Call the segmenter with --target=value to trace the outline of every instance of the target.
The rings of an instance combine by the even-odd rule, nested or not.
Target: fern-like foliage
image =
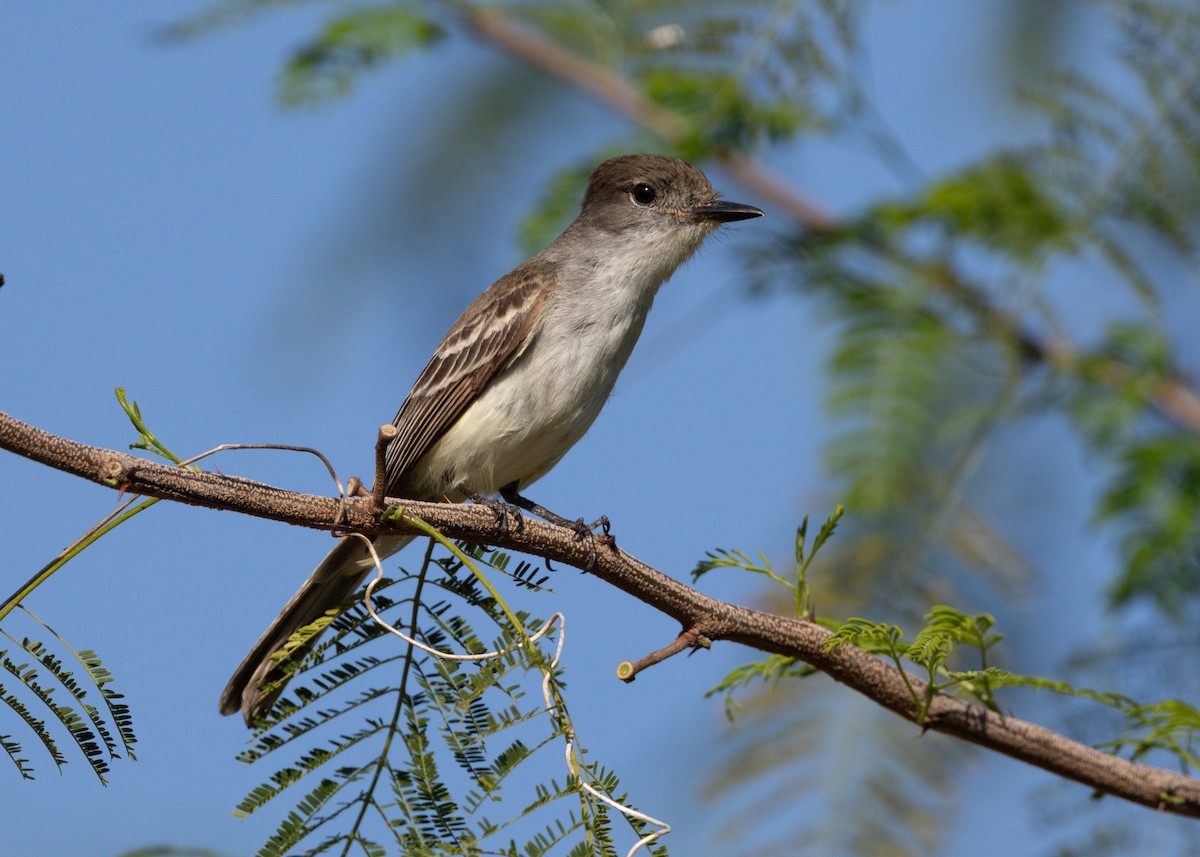
[[[1063,681],[1036,676],[1019,675],[988,665],[988,652],[1004,638],[993,631],[994,621],[989,615],[968,615],[950,606],[935,606],[926,618],[927,624],[908,642],[900,627],[856,618],[846,623],[829,639],[829,647],[850,643],[883,656],[900,669],[911,663],[923,672],[927,690],[922,694],[912,693],[920,721],[934,692],[956,692],[971,697],[994,711],[1001,711],[995,693],[1002,687],[1025,687],[1049,691],[1106,705],[1124,716],[1122,735],[1101,741],[1099,746],[1139,759],[1154,752],[1166,754],[1186,771],[1200,767],[1200,758],[1194,750],[1200,739],[1200,710],[1183,700],[1173,699],[1144,704],[1121,694],[1077,687]],[[979,663],[976,668],[956,669],[950,667],[951,656],[962,656],[960,649],[978,657]]]
[[[814,853],[857,855],[905,855],[936,854],[944,835],[942,820],[955,809],[955,783],[976,751],[961,744],[914,740],[915,729],[860,698],[837,693],[833,683],[816,677],[804,682],[785,682],[769,692],[763,689],[747,692],[736,722],[726,726],[719,738],[722,749],[717,774],[706,781],[702,793],[717,819],[714,851],[734,857],[794,855],[798,841]],[[831,823],[828,818],[855,811],[852,823]]]
[[[1076,392],[1072,402],[1074,418],[1093,448],[1112,457],[1115,467],[1095,513],[1098,521],[1116,526],[1126,566],[1111,588],[1113,601],[1120,604],[1138,597],[1149,597],[1172,619],[1182,619],[1190,596],[1200,591],[1200,438],[1144,416],[1152,396],[1176,375],[1168,344],[1161,333],[1125,323],[1111,325],[1104,341],[1083,358],[1081,365],[1086,381]]]
[[[239,803],[238,812],[247,816],[286,799],[291,806],[259,853],[263,857],[296,853],[402,853],[408,855],[539,855],[555,853],[617,854],[608,807],[581,788],[581,781],[624,802],[614,774],[584,761],[578,748],[570,750],[580,762],[573,770],[563,768],[563,746],[575,738],[560,690],[559,670],[540,649],[522,642],[544,623],[516,612],[521,629],[513,630],[503,607],[454,556],[435,560],[427,552],[424,566],[415,574],[379,584],[372,601],[380,615],[431,648],[454,653],[499,653],[471,663],[442,659],[419,650],[381,629],[360,602],[336,617],[323,643],[300,666],[290,698],[281,699],[241,759],[256,764],[276,763],[276,770]],[[492,550],[472,549],[471,561],[508,576],[521,587],[538,589],[545,578],[535,567]],[[479,621],[494,629],[488,638],[475,631]],[[634,837],[644,836],[642,823],[630,822]],[[553,703],[547,708],[541,682],[546,681]]]
[[[855,0],[821,0],[817,3],[783,3],[760,0],[732,4],[715,0],[657,0],[633,4],[510,2],[489,5],[454,2],[335,2],[309,0],[309,4],[332,7],[325,24],[291,55],[281,76],[280,97],[287,105],[310,104],[345,94],[366,74],[412,51],[428,48],[447,36],[466,16],[495,10],[537,29],[569,49],[627,76],[654,100],[683,116],[686,122],[672,143],[683,157],[700,158],[712,152],[747,148],[755,143],[792,137],[801,130],[827,127],[846,93],[835,93],[851,58],[860,3]],[[190,38],[289,5],[276,0],[219,0],[201,12],[161,30],[165,38]]]
[[[123,696],[112,688],[113,678],[96,653],[90,650],[75,650],[60,636],[23,606],[21,611],[54,639],[51,645],[24,637],[19,641],[6,630],[0,631],[15,646],[0,650],[0,665],[10,678],[0,684],[0,700],[42,747],[52,763],[59,770],[73,757],[62,745],[72,745],[102,783],[106,783],[111,761],[125,757],[133,759],[136,741],[128,707],[123,701]],[[33,779],[36,767],[26,756],[22,744],[11,735],[0,735],[0,744],[22,778]]]
[[[748,259],[763,290],[795,283],[820,295],[839,334],[830,366],[829,408],[842,423],[828,450],[829,470],[845,484],[843,496],[851,510],[889,515],[937,498],[961,482],[962,471],[995,429],[1053,405],[1070,411],[1083,444],[1113,472],[1096,506],[1096,520],[1118,531],[1125,567],[1111,589],[1116,604],[1144,596],[1178,619],[1181,600],[1200,592],[1200,489],[1196,432],[1171,413],[1172,384],[1190,385],[1158,314],[1172,284],[1161,272],[1183,277],[1196,252],[1195,225],[1200,197],[1200,59],[1200,17],[1188,3],[1117,0],[1107,4],[1118,46],[1116,53],[1133,91],[1117,94],[1075,71],[1047,75],[1022,98],[1046,118],[1044,140],[992,153],[951,173],[929,178],[903,196],[874,203],[828,230],[787,236]],[[1143,312],[1072,347],[1051,304],[1052,274],[1082,261],[1097,290],[1126,290]],[[1051,366],[1052,372],[1029,372],[1029,357]]]
[[[666,1],[642,5],[623,25],[621,44],[626,72],[650,98],[685,118],[688,131],[674,142],[681,157],[698,160],[714,152],[746,150],[760,144],[790,138],[801,132],[827,129],[836,87],[849,78],[845,73],[855,37],[858,2],[787,3],[767,2],[730,3]]]
[[[854,519],[837,546],[838,579],[813,586],[816,606],[839,616],[887,614],[890,624],[913,625],[934,604],[994,578],[1020,583],[1032,568],[1001,529],[967,504],[975,471],[996,434],[1030,417],[1065,410],[1108,485],[1095,505],[1095,519],[1118,535],[1124,565],[1111,587],[1115,604],[1145,597],[1174,619],[1187,617],[1200,589],[1200,458],[1194,437],[1162,406],[1183,368],[1160,316],[1167,292],[1193,271],[1200,160],[1200,17],[1190,0],[1106,0],[1091,6],[1107,21],[1122,73],[1121,89],[1098,82],[1090,66],[1047,73],[1021,97],[1045,121],[1043,136],[928,177],[908,168],[901,190],[868,203],[824,229],[790,229],[746,256],[760,292],[802,289],[819,297],[837,341],[829,364],[828,402],[839,429],[826,449],[829,470]],[[572,213],[582,172],[616,148],[665,148],[691,159],[817,134],[848,140],[873,122],[864,58],[856,53],[860,3],[825,0],[809,3],[657,0],[624,4],[526,1],[489,4],[616,74],[684,121],[665,140],[641,134],[563,168],[524,230],[529,249],[542,245]],[[724,795],[748,784],[747,776],[780,776],[784,796],[796,770],[838,771],[842,758],[824,748],[842,746],[864,721],[779,679],[806,672],[802,666],[774,658],[730,676],[728,688],[751,685],[741,722],[756,727],[723,770]],[[283,76],[283,93],[337,94],[386,59],[432,44],[479,7],[465,3],[333,3],[328,21],[298,52]],[[877,739],[851,788],[825,796],[827,827],[803,832],[829,844],[864,793],[903,797],[876,840],[837,841],[828,850],[843,853],[927,853],[936,843],[930,813],[952,800],[952,790],[922,790],[922,783],[952,781],[951,761],[928,757],[903,771],[908,742],[883,740],[884,728],[863,730]],[[1067,330],[1054,307],[1064,269],[1090,284],[1085,296],[1116,294],[1134,304],[1133,318],[1102,332]],[[222,0],[192,24],[193,31],[287,5],[279,0]],[[710,557],[708,569],[751,566],[769,578],[770,563],[731,552]],[[352,673],[390,669],[357,659],[312,691],[321,700]],[[868,128],[883,161],[905,161],[902,144]],[[337,709],[358,712],[381,700],[364,691]],[[801,741],[802,725],[822,735],[822,748]],[[365,27],[377,14],[397,19],[373,33]],[[814,753],[801,765],[783,748]]]
[[[736,668],[708,692],[723,697],[731,724],[722,735],[716,773],[704,792],[720,821],[719,834],[723,853],[782,855],[794,852],[794,843],[801,840],[826,853],[865,855],[936,853],[943,833],[937,819],[954,810],[956,783],[973,751],[965,746],[913,742],[914,728],[866,701],[827,691],[814,669],[796,659],[772,656]],[[826,561],[839,571],[838,583],[851,592],[862,591],[863,580],[854,570],[852,553],[839,545],[845,539],[860,548],[865,541],[855,520],[827,545],[841,514],[840,507],[808,545],[805,526],[797,533],[794,567],[784,570],[762,556],[754,560],[739,551],[712,551],[697,569],[703,573],[732,569],[766,577],[775,582],[771,604],[778,611],[811,616],[835,630],[843,625],[825,615],[831,606],[850,597],[832,591],[822,570]],[[876,579],[875,598],[856,601],[882,611],[886,603],[902,609],[913,599],[896,597],[896,590]],[[851,826],[831,821],[853,811],[865,795],[887,807]],[[878,560],[873,551],[861,561],[873,566]]]
[[[1119,96],[1076,71],[1050,75],[1024,97],[1049,120],[1045,140],[995,153],[950,173],[921,179],[903,196],[874,203],[828,230],[788,235],[746,257],[762,293],[793,284],[819,296],[837,333],[827,400],[841,427],[828,446],[827,462],[854,521],[836,556],[837,580],[818,582],[816,607],[844,616],[885,614],[902,623],[915,622],[928,604],[963,589],[973,568],[995,575],[1027,564],[964,503],[974,470],[997,431],[1050,407],[1064,407],[1110,481],[1096,505],[1096,519],[1118,532],[1125,566],[1111,589],[1116,603],[1147,597],[1175,619],[1190,617],[1200,585],[1197,438],[1159,404],[1184,373],[1157,313],[1172,285],[1161,272],[1192,268],[1200,163],[1196,124],[1200,20],[1191,4],[1172,2],[1103,3],[1115,24],[1123,63],[1136,90]],[[807,674],[802,665],[775,658],[745,666],[718,687],[741,722],[755,728],[757,740],[723,762],[720,781],[752,793],[764,779],[783,789],[798,766],[810,774],[857,720],[821,716],[829,704],[785,679]],[[1080,258],[1095,289],[1124,290],[1143,309],[1143,317],[1112,325],[1106,334],[1072,350],[1051,304],[1053,275]],[[1187,764],[1194,732],[1182,700],[1149,706],[1149,723],[1129,700],[1110,731],[1094,740],[1131,753],[1162,751]],[[890,795],[913,795],[922,781],[947,781],[947,769],[930,759],[876,773]],[[1011,675],[992,666],[976,670],[951,668],[941,678],[988,699]],[[800,762],[786,753],[788,729],[815,728],[824,738]],[[867,622],[890,658],[907,650],[888,623]],[[936,836],[921,840],[916,825],[893,853],[924,853],[936,846]],[[893,830],[938,804],[931,802],[891,813]],[[834,795],[812,796],[827,819],[843,817]],[[889,848],[862,841],[843,853],[885,853]],[[898,747],[882,741],[872,758],[891,759]],[[1038,686],[1072,693],[1073,687],[1029,680]],[[1030,371],[1030,356],[1054,371]],[[791,833],[838,836],[838,829]],[[740,765],[745,758],[758,759],[759,769]]]
[[[709,692],[726,696],[726,712],[744,725],[742,730],[729,736],[732,747],[709,791],[710,799],[746,803],[745,792],[755,796],[748,809],[732,814],[725,824],[724,837],[746,849],[738,853],[785,854],[797,834],[825,844],[831,851],[859,854],[920,853],[936,849],[938,842],[937,816],[947,810],[955,775],[961,771],[963,746],[951,747],[956,765],[944,765],[944,745],[929,754],[905,740],[904,725],[862,700],[834,697],[808,689],[798,697],[794,680],[820,674],[795,659],[775,656],[737,668]],[[925,687],[909,683],[917,722],[922,722],[935,692],[965,696],[996,712],[1013,710],[1011,701],[999,702],[1005,688],[1031,688],[1099,704],[1115,715],[1112,732],[1096,741],[1096,747],[1134,759],[1173,763],[1188,773],[1200,763],[1195,748],[1200,741],[1200,710],[1179,698],[1144,704],[1120,693],[1099,691],[1051,678],[1019,674],[991,665],[993,652],[1003,639],[990,615],[971,615],[950,606],[938,605],[925,618],[926,624],[910,638],[899,625],[857,618],[841,623],[825,620],[834,630],[827,647],[851,644],[878,655],[902,671],[918,670]],[[906,824],[866,822],[866,831],[855,826],[789,826],[781,819],[799,799],[826,804],[831,812],[845,790],[883,795]],[[703,562],[701,567],[733,568],[778,578],[768,563],[757,563],[737,551],[719,551]],[[853,763],[821,751],[834,737],[855,736]],[[898,788],[898,781],[919,775],[923,789]],[[899,766],[899,770],[868,763],[879,754]],[[815,726],[826,719],[834,719],[839,726]],[[789,800],[777,802],[769,796],[787,794]],[[811,787],[814,779],[823,785],[819,791]],[[812,736],[821,735],[820,749]]]

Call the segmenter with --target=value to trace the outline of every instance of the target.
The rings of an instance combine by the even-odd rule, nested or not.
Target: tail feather
[[[284,674],[271,655],[283,648],[292,635],[339,605],[359,587],[374,567],[370,554],[360,539],[346,537],[337,544],[310,575],[255,644],[237,668],[221,696],[220,712],[226,716],[240,710],[248,726],[273,705],[287,683]],[[381,557],[394,553],[410,541],[410,537],[376,539],[375,547]],[[317,641],[318,633],[290,656],[293,661],[299,660]],[[261,689],[268,684],[273,686],[266,693]]]

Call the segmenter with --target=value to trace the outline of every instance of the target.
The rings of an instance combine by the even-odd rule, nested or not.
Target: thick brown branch
[[[369,500],[328,498],[301,494],[234,477],[164,466],[127,454],[77,443],[48,433],[0,412],[0,447],[45,465],[127,492],[237,512],[323,530],[343,529],[365,533],[412,532],[401,525],[382,524],[371,512]],[[805,661],[915,724],[918,716],[908,685],[921,689],[921,683],[860,650],[846,645],[828,652],[822,647],[830,632],[815,623],[768,614],[713,599],[640,562],[612,545],[597,551],[591,573],[682,623],[689,639],[726,640]],[[995,714],[952,697],[936,695],[923,727],[953,735],[1127,800],[1182,815],[1200,817],[1200,781],[1168,771],[1116,758],[1033,724]],[[573,531],[530,520],[521,528],[510,528],[502,539],[495,514],[479,506],[390,500],[452,537],[514,549],[584,569],[590,560],[588,546]]]

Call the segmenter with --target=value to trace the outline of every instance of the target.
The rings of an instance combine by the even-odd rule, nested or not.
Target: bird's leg
[[[495,514],[500,531],[500,538],[506,538],[509,533],[509,519],[511,515],[516,522],[517,531],[523,527],[524,519],[520,512],[518,504],[505,503],[479,494],[464,484],[459,484],[455,488],[475,504],[485,506]]]
[[[575,532],[577,540],[589,539],[589,558],[587,569],[594,567],[596,556],[595,543],[595,531],[601,528],[603,543],[612,545],[613,539],[610,533],[610,522],[607,516],[602,516],[589,526],[582,517],[573,521],[556,514],[519,494],[517,482],[513,482],[501,488],[499,492],[501,496],[507,503],[531,513],[557,526],[566,528]]]

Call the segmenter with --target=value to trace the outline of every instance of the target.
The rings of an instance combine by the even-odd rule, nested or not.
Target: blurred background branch
[[[593,503],[616,520],[622,546],[680,568],[711,547],[788,554],[776,539],[808,511],[845,504],[846,520],[808,574],[818,614],[917,625],[935,602],[993,614],[1008,634],[1000,663],[1143,699],[1196,699],[1200,672],[1200,453],[1195,239],[1200,188],[1200,16],[1185,0],[923,5],[832,0],[501,3],[223,0],[154,33],[171,48],[108,65],[120,37],[107,17],[71,26],[30,15],[29,36],[13,41],[36,86],[10,75],[11,163],[12,247],[44,249],[7,263],[0,345],[10,366],[38,355],[38,371],[4,376],[5,407],[66,431],[106,426],[108,389],[123,382],[178,419],[181,448],[208,448],[215,437],[267,435],[369,460],[371,428],[387,418],[445,323],[496,274],[562,228],[589,166],[615,151],[658,150],[721,168],[768,211],[769,237],[710,248],[702,281],[685,271],[663,292],[644,343],[603,421],[543,490],[564,509]],[[639,782],[692,816],[681,853],[791,854],[797,840],[827,854],[1122,854],[1138,848],[1183,855],[1200,850],[1191,826],[1086,800],[1078,790],[1047,788],[961,747],[912,738],[912,728],[819,684],[782,675],[736,692],[729,726],[663,715],[641,685],[596,695],[605,723],[639,705],[648,738],[614,742],[656,765]],[[1091,744],[1109,740],[1123,725],[1056,697],[1008,687],[1003,704]],[[178,561],[225,568],[251,556],[279,566],[279,593],[295,584],[285,546],[226,534]],[[112,328],[114,302],[193,323],[134,324],[140,361]],[[710,583],[785,614],[793,599],[726,574]],[[21,569],[41,563],[20,553],[35,525],[14,501],[6,552]],[[655,679],[686,684],[670,698],[695,699],[700,671],[673,661]],[[648,652],[662,642],[615,602],[597,640],[622,616]],[[229,579],[248,605],[278,600],[231,566]],[[271,80],[288,113],[263,120],[261,84]],[[242,640],[194,663],[234,659]],[[87,74],[64,68],[63,56],[86,57]],[[159,593],[195,604],[212,591]],[[712,812],[692,812],[697,791],[710,796]],[[100,281],[88,295],[55,285]],[[178,553],[166,530],[156,556]],[[8,484],[31,478],[6,462]],[[660,523],[669,489],[672,528]]]

